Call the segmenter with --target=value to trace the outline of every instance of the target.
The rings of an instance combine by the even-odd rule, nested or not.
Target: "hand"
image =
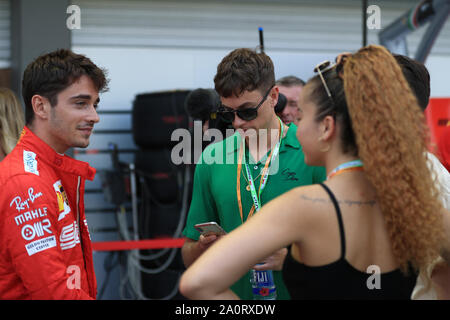
[[[199,246],[201,250],[205,250],[210,247],[213,243],[222,237],[224,235],[210,234],[208,235],[200,235],[198,242],[198,246]]]
[[[263,264],[256,265],[252,268],[257,271],[268,270],[273,270],[278,271],[282,270],[283,264],[286,256],[288,252],[287,248],[282,248],[277,251],[273,254],[265,259],[264,260]]]

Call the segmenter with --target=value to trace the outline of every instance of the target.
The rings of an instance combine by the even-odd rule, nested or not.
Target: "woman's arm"
[[[300,194],[306,194],[312,186],[294,189],[268,203],[253,217],[213,245],[191,265],[183,275],[180,282],[180,292],[185,296],[191,299],[234,299],[238,298],[228,288],[257,263],[281,248],[295,242],[301,242],[302,229],[308,228],[309,222],[313,216],[313,204],[304,201],[300,198]]]

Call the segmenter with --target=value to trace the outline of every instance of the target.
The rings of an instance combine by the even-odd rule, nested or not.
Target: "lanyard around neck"
[[[251,217],[255,211],[259,211],[261,205],[260,198],[261,194],[267,183],[270,168],[269,164],[273,163],[273,160],[278,154],[284,132],[284,125],[278,117],[280,123],[279,136],[279,140],[276,145],[271,151],[269,156],[268,156],[263,170],[261,176],[260,184],[258,192],[256,190],[251,172],[249,166],[245,161],[244,151],[245,147],[245,139],[241,140],[243,141],[240,151],[239,155],[239,159],[237,169],[237,195],[239,210],[240,215],[242,223],[244,222],[242,204],[240,185],[240,175],[243,161],[246,169],[248,181],[250,188],[253,205],[248,215],[247,219]]]
[[[357,160],[350,161],[342,164],[338,166],[334,169],[328,174],[327,179],[328,180],[335,176],[345,172],[352,171],[362,171],[363,169],[363,164],[361,160],[357,159]]]

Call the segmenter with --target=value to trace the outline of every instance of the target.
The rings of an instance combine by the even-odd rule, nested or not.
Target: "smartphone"
[[[207,223],[202,223],[194,225],[194,226],[201,234],[205,236],[213,234],[220,235],[226,234],[222,227],[215,222],[205,222]]]

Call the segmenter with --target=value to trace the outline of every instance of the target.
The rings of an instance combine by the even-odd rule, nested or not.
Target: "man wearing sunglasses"
[[[307,166],[304,162],[304,156],[296,136],[297,127],[293,124],[288,127],[276,116],[274,109],[277,103],[279,90],[275,84],[274,67],[271,59],[265,53],[257,53],[249,49],[236,49],[227,55],[218,66],[215,78],[215,90],[220,94],[221,104],[218,114],[236,129],[235,134],[220,142],[209,145],[204,151],[195,169],[193,195],[185,229],[183,233],[187,239],[182,251],[184,263],[187,267],[224,234],[200,235],[195,228],[196,224],[215,221],[228,233],[256,214],[260,207],[279,195],[298,186],[317,183],[325,180],[325,168]],[[288,249],[284,248],[276,252],[253,268],[257,270],[273,270],[277,299],[289,299],[289,295],[281,277],[281,269]],[[249,272],[232,286],[233,291],[240,299],[253,299]],[[267,230],[261,230],[262,238]]]

